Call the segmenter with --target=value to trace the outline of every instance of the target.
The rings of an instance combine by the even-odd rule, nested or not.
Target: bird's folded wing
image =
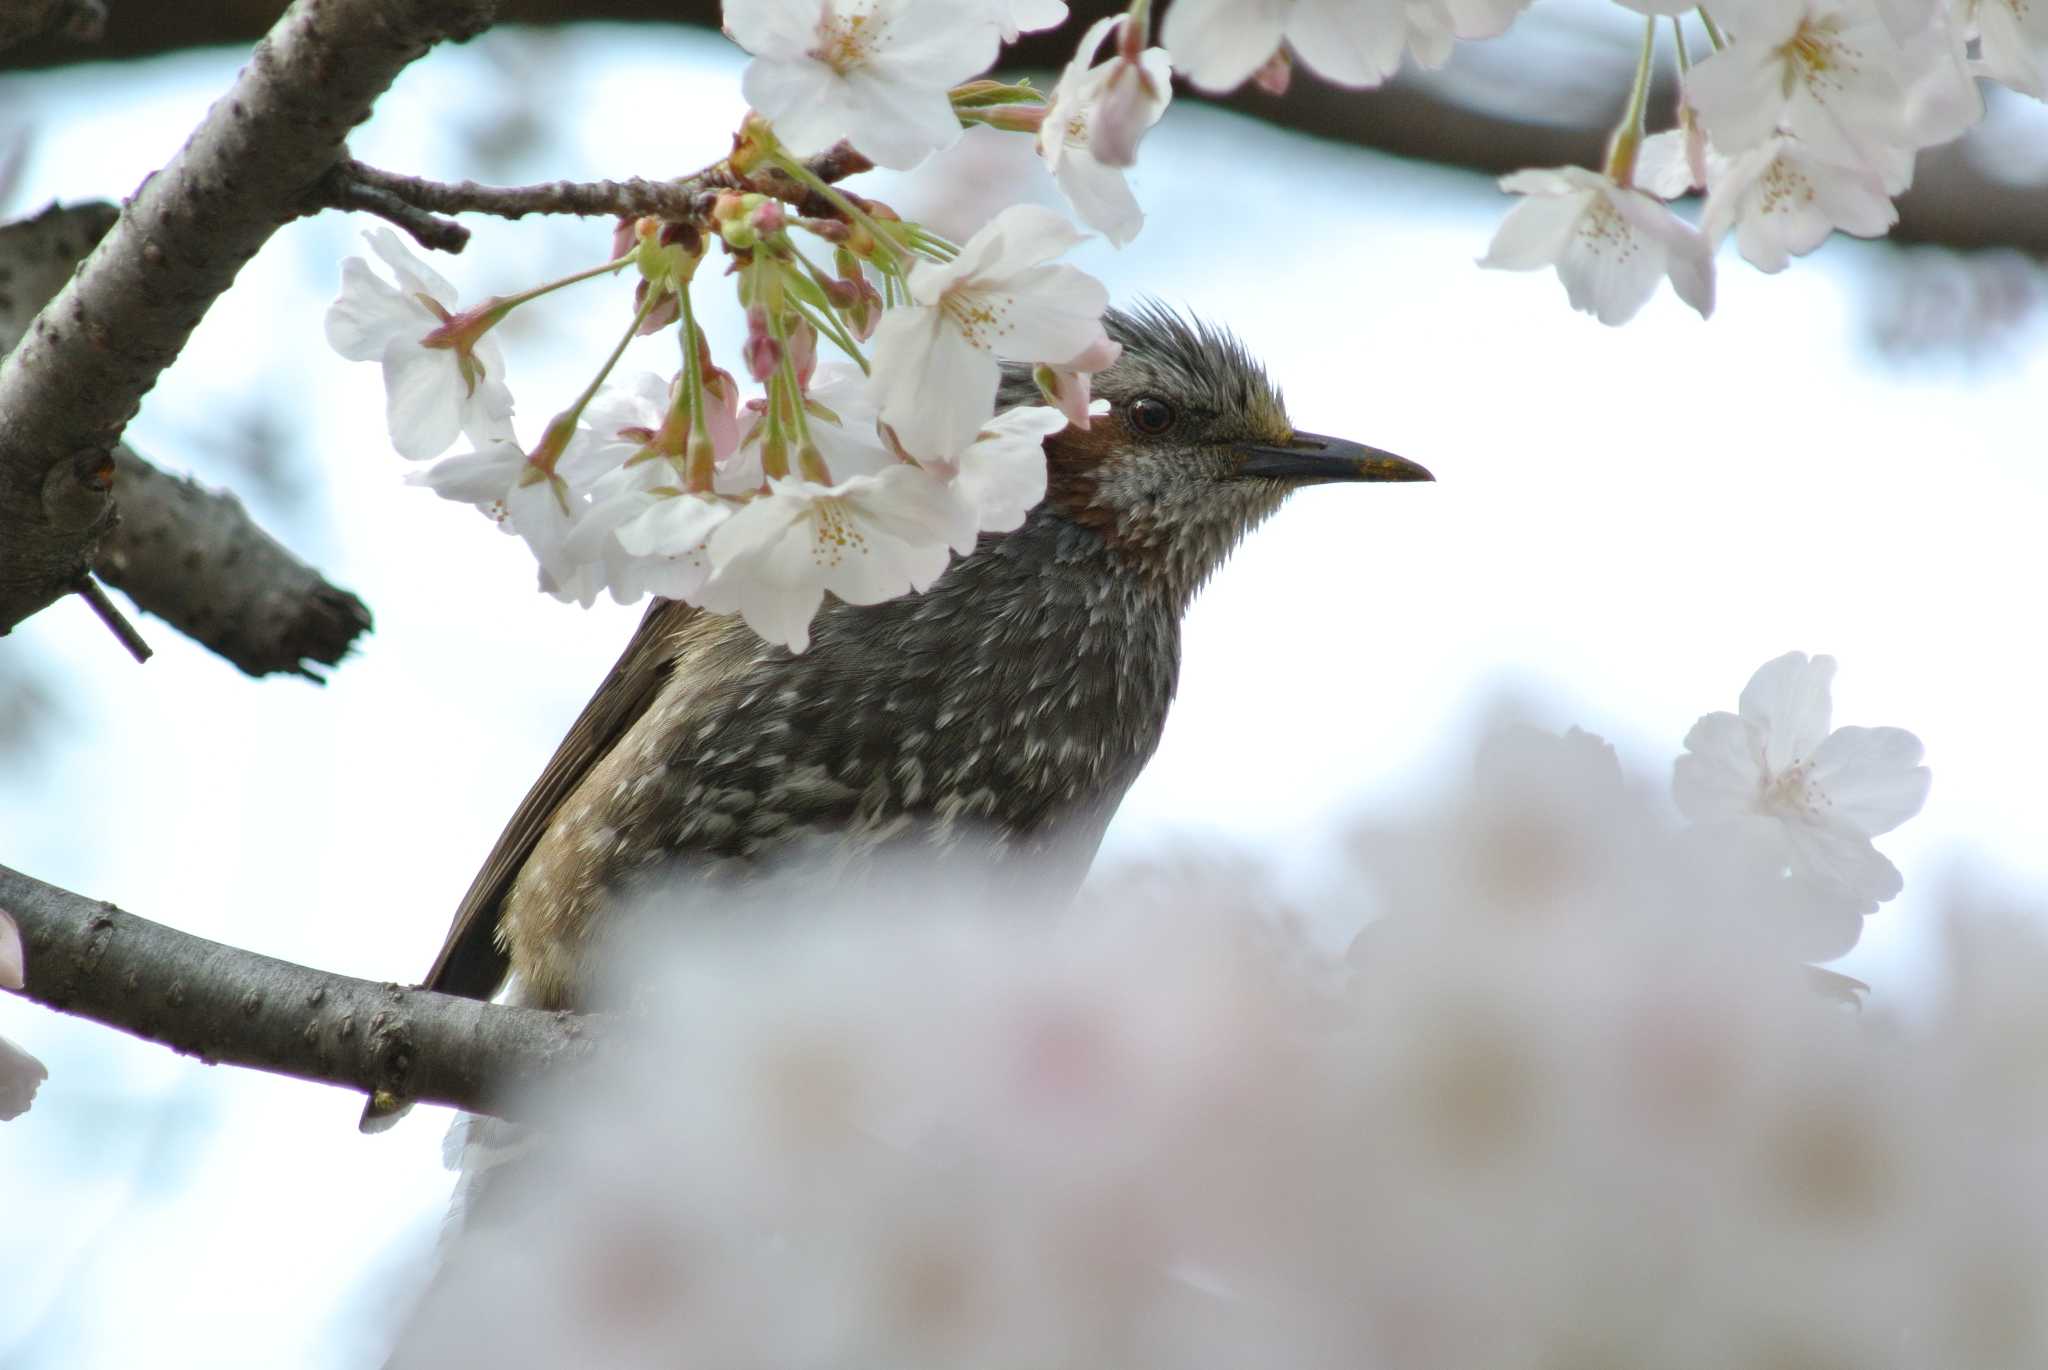
[[[509,960],[495,938],[499,910],[510,886],[561,805],[591,768],[651,705],[674,665],[676,636],[700,611],[680,601],[655,599],[633,637],[513,815],[459,905],[444,945],[424,983],[429,989],[488,1000],[505,977]]]

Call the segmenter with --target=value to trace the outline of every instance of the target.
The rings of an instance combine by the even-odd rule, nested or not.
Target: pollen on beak
[[[1285,480],[1307,483],[1342,481],[1415,482],[1435,479],[1423,466],[1388,452],[1342,439],[1298,431],[1288,442],[1276,444],[1244,444],[1238,449],[1242,459],[1238,473],[1240,477]]]

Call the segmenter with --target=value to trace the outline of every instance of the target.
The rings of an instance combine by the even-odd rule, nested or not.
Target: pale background
[[[1553,276],[1486,274],[1472,265],[1508,204],[1486,180],[1311,141],[1186,104],[1146,144],[1138,185],[1153,226],[1121,255],[1095,244],[1075,256],[1126,301],[1146,292],[1237,329],[1284,386],[1297,424],[1398,450],[1435,470],[1438,486],[1309,491],[1254,537],[1204,594],[1188,622],[1182,692],[1161,750],[1110,830],[1108,859],[1241,850],[1323,911],[1334,938],[1359,909],[1323,877],[1348,819],[1417,805],[1469,775],[1469,727],[1507,693],[1537,722],[1601,732],[1633,767],[1663,775],[1695,716],[1733,703],[1753,667],[1790,648],[1837,655],[1837,720],[1912,727],[1925,740],[1936,781],[1924,815],[1882,843],[1909,882],[1841,967],[1900,997],[1933,973],[1930,930],[1958,880],[2021,901],[2048,885],[2039,793],[2048,762],[2039,641],[2044,475],[2039,406],[2048,364],[2034,320],[1957,348],[1882,350],[1874,339],[1902,278],[1947,270],[1940,255],[1839,241],[1779,278],[1762,278],[1725,251],[1718,315],[1705,325],[1665,293],[1621,331],[1571,313]],[[531,559],[470,512],[407,486],[382,434],[379,376],[327,351],[320,318],[361,225],[332,214],[278,233],[151,396],[130,435],[157,463],[236,488],[268,527],[374,608],[377,629],[323,691],[297,681],[252,682],[154,621],[140,620],[159,656],[137,669],[80,605],[58,605],[0,644],[0,702],[42,699],[0,740],[0,861],[203,935],[362,977],[416,978],[498,827],[629,633],[639,607],[579,611],[533,594]],[[387,1137],[358,1137],[351,1094],[194,1063],[2,996],[0,1030],[44,1057],[52,1075],[32,1113],[0,1130],[0,1366],[367,1366],[435,1229],[448,1181],[437,1160],[444,1115],[427,1110]],[[714,158],[738,114],[738,54],[717,39],[591,30],[546,39],[502,32],[414,67],[354,142],[365,161],[424,174],[501,180],[678,173]],[[0,79],[0,126],[33,132],[26,176],[7,211],[124,193],[169,156],[242,59],[225,52]],[[624,316],[619,287],[594,283],[533,310],[505,340],[527,433],[574,392]],[[468,255],[436,263],[472,300],[600,259],[608,226],[481,222]]]

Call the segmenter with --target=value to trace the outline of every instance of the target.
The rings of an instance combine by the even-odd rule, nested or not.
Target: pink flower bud
[[[643,336],[652,334],[673,324],[680,316],[680,300],[675,290],[664,285],[657,287],[652,281],[642,280],[635,290],[635,311],[645,306],[647,291],[657,288],[664,290],[662,296],[638,326],[637,334]]]
[[[785,330],[788,341],[789,352],[800,388],[807,388],[817,363],[817,331],[812,325],[798,317],[793,316]]]
[[[760,234],[770,234],[781,230],[787,225],[782,205],[773,199],[763,199],[753,210],[749,218],[750,225]]]
[[[779,369],[782,356],[782,347],[769,330],[767,312],[763,306],[755,304],[747,310],[748,336],[743,348],[744,363],[751,377],[758,382],[764,382]]]

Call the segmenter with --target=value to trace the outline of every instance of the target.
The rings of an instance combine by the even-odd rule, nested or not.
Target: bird
[[[549,1009],[577,1009],[590,997],[612,909],[643,880],[736,879],[794,853],[822,854],[841,870],[886,852],[961,853],[997,871],[1029,868],[1041,895],[1077,890],[1116,808],[1158,744],[1178,682],[1182,618],[1195,594],[1244,536],[1297,488],[1318,483],[1432,481],[1425,467],[1377,448],[1296,430],[1264,369],[1232,334],[1154,303],[1105,313],[1105,330],[1122,352],[1093,382],[1098,414],[1046,440],[1046,497],[1013,532],[987,535],[924,593],[864,606],[826,599],[805,653],[762,642],[738,618],[658,599],[515,813],[463,898],[425,986],[452,994],[489,999],[510,979],[518,1002]],[[1041,401],[1030,371],[1005,369],[997,407]],[[365,1107],[364,1130],[387,1126],[407,1101],[379,1093]]]

